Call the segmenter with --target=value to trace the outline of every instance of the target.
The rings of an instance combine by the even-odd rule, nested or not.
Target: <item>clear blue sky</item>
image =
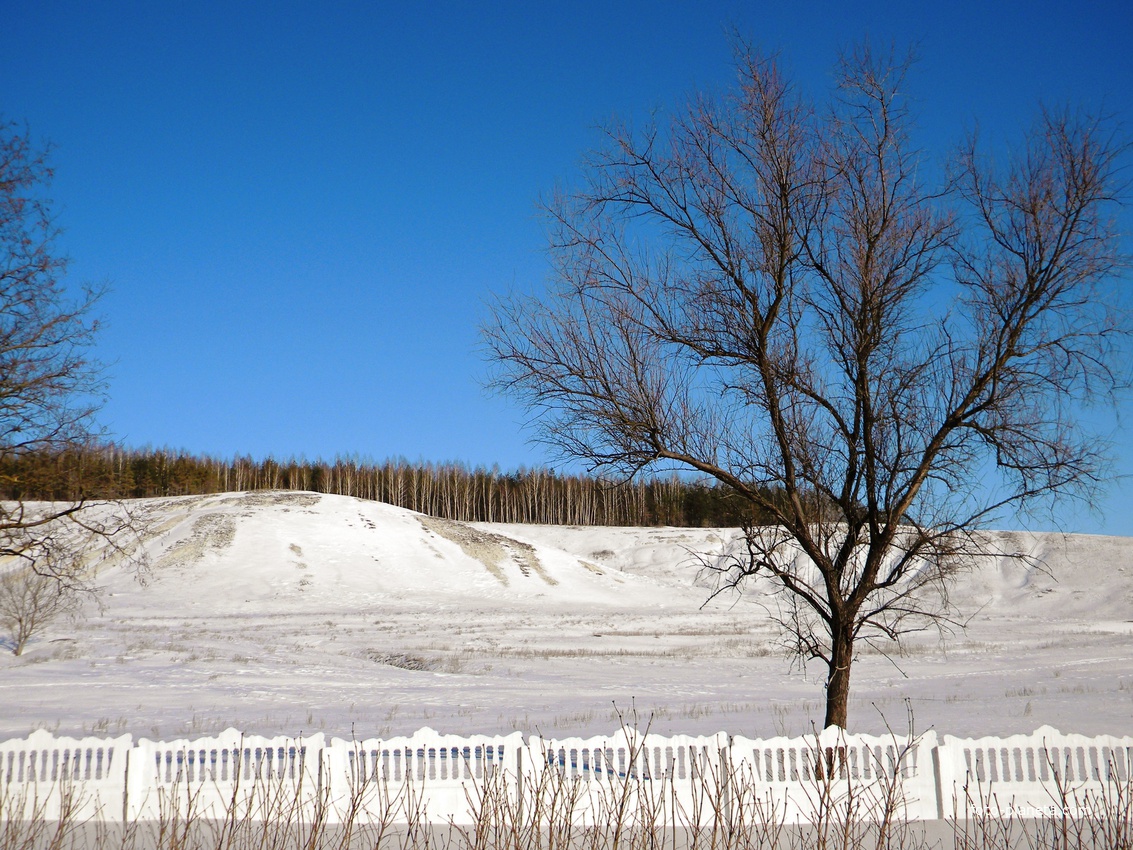
[[[973,123],[1010,134],[1025,125],[1040,100],[1109,109],[1133,121],[1133,6],[1126,2],[910,2],[242,3],[65,2],[0,0],[0,112],[55,145],[53,195],[74,280],[109,281],[99,353],[113,365],[105,422],[126,444],[166,446],[219,455],[392,456],[512,467],[545,462],[538,448],[527,445],[519,410],[481,390],[476,325],[489,292],[536,285],[547,275],[543,232],[534,209],[538,195],[575,176],[581,155],[596,142],[595,125],[614,117],[633,120],[675,103],[693,88],[726,86],[730,72],[728,27],[775,51],[807,86],[823,87],[839,48],[867,36],[875,43],[916,44],[921,57],[913,78],[926,138],[947,144]],[[1071,517],[1068,529],[1133,535],[1133,485],[1116,488],[1102,518]],[[1125,429],[1119,472],[1133,472]]]

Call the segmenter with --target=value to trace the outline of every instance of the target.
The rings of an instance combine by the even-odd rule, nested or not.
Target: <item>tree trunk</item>
[[[824,727],[837,726],[845,729],[847,724],[851,668],[853,657],[853,628],[849,627],[834,628],[833,632],[828,677],[826,688],[826,711]]]

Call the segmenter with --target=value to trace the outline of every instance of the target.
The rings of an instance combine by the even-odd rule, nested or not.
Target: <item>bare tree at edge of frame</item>
[[[1107,473],[1107,446],[1084,427],[1083,408],[1112,402],[1128,381],[1120,371],[1131,328],[1119,305],[1117,277],[1126,267],[1117,226],[1120,160],[1128,149],[1109,121],[1071,110],[1043,110],[1016,149],[994,162],[974,134],[960,145],[933,185],[927,157],[914,147],[903,89],[908,61],[878,58],[863,46],[840,62],[830,102],[819,106],[798,93],[773,60],[742,47],[738,52],[738,85],[724,97],[697,96],[664,126],[608,128],[606,145],[588,158],[580,191],[556,193],[544,206],[551,226],[552,283],[543,295],[496,299],[483,330],[495,387],[514,396],[531,411],[539,439],[565,457],[626,478],[664,463],[709,476],[774,524],[745,526],[746,550],[718,566],[722,588],[768,587],[776,593],[787,643],[801,657],[826,667],[826,725],[846,727],[851,668],[858,639],[890,646],[908,631],[943,626],[951,615],[948,582],[995,543],[979,529],[1010,511],[1040,510],[1069,499],[1094,504]]]
[[[101,365],[89,354],[98,326],[92,314],[99,292],[88,289],[76,300],[70,299],[63,282],[67,261],[55,252],[57,230],[44,191],[53,174],[44,151],[34,145],[28,133],[9,123],[0,122],[0,480],[6,495],[0,503],[0,622],[11,627],[13,647],[18,655],[30,637],[56,615],[74,609],[80,595],[94,591],[90,575],[91,545],[109,544],[111,549],[121,549],[123,531],[133,523],[120,509],[92,512],[85,498],[32,503],[20,497],[23,490],[55,489],[52,477],[70,472],[40,463],[36,482],[22,481],[9,462],[24,456],[57,456],[89,445],[100,436],[93,418],[102,401]]]

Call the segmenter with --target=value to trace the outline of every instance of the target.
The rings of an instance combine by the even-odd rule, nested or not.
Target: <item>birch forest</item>
[[[411,462],[402,458],[377,462],[358,458],[319,460],[237,457],[223,459],[167,449],[131,449],[97,446],[57,453],[28,453],[0,459],[0,498],[11,500],[40,500],[119,499],[197,495],[254,490],[298,490],[350,496],[387,503],[434,516],[463,521],[583,525],[721,527],[766,521],[719,486],[675,475],[638,478],[627,482],[538,468],[509,471],[454,462]]]

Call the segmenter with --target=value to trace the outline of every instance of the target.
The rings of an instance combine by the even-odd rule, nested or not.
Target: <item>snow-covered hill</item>
[[[65,733],[130,731],[151,737],[199,734],[233,726],[257,733],[316,731],[363,736],[409,732],[425,724],[449,732],[532,730],[579,733],[606,731],[627,711],[664,732],[801,733],[822,719],[821,669],[792,666],[758,593],[707,601],[711,584],[697,572],[692,553],[717,553],[732,543],[736,532],[724,529],[634,529],[466,524],[433,519],[387,505],[338,496],[272,492],[151,500],[131,504],[144,521],[145,568],[112,557],[99,566],[100,605],[88,605],[84,619],[53,624],[20,657],[0,657],[0,737],[21,736],[37,726]],[[1004,551],[1025,551],[1042,559],[1043,567],[1005,558],[983,561],[952,590],[969,627],[943,642],[934,633],[912,636],[903,655],[888,658],[864,645],[855,666],[850,723],[863,732],[906,723],[906,699],[917,725],[955,734],[1003,734],[1049,723],[1066,731],[1127,733],[1133,726],[1133,539],[1002,533]]]
[[[133,594],[135,603],[149,608],[153,594],[184,599],[189,608],[220,615],[236,612],[291,613],[330,606],[365,611],[393,602],[415,601],[425,604],[528,604],[537,599],[552,605],[578,604],[619,605],[627,592],[660,601],[654,583],[609,570],[547,546],[538,546],[461,523],[428,517],[386,504],[314,493],[259,492],[148,501],[142,505],[147,565],[142,575],[150,592]],[[134,574],[121,570],[105,577],[111,592],[130,594],[134,589]]]

